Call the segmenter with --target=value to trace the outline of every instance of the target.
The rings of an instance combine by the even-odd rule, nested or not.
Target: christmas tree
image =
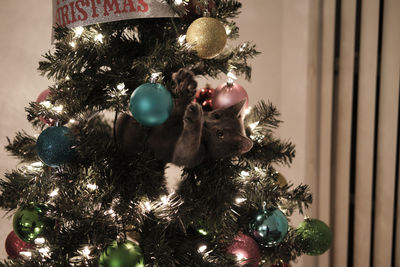
[[[250,109],[246,90],[233,79],[238,75],[250,80],[251,68],[248,61],[259,53],[249,41],[232,48],[226,48],[226,41],[240,36],[234,20],[240,13],[241,4],[238,0],[96,1],[57,1],[54,51],[47,53],[39,64],[39,71],[55,82],[26,108],[28,119],[41,134],[37,137],[19,131],[5,149],[22,161],[20,167],[6,174],[0,185],[0,207],[13,213],[13,230],[5,241],[8,257],[0,266],[238,266],[286,266],[303,254],[320,255],[330,248],[331,236],[329,228],[322,221],[308,218],[297,227],[290,224],[290,217],[296,210],[303,215],[313,199],[306,185],[293,186],[275,168],[279,165],[290,165],[295,155],[294,145],[275,136],[274,132],[281,123],[278,110],[270,103],[262,101]],[[168,191],[164,175],[168,162],[183,167],[181,180],[175,189]],[[210,87],[197,89],[196,77],[216,78],[227,73],[227,82],[214,90]],[[167,9],[172,16],[147,15],[156,1],[159,8]],[[106,22],[91,20],[101,16],[114,18]],[[123,17],[129,13],[137,14],[135,19]],[[91,22],[74,27],[78,23],[90,18]]]

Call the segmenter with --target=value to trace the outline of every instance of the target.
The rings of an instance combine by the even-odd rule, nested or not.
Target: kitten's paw
[[[172,77],[174,82],[175,82],[175,93],[180,94],[185,94],[194,95],[196,91],[197,86],[197,82],[194,78],[194,73],[189,70],[183,68],[178,71],[178,72],[174,73]]]
[[[201,124],[202,122],[203,111],[201,106],[197,103],[192,103],[187,106],[184,117],[184,121],[185,125],[192,124]]]

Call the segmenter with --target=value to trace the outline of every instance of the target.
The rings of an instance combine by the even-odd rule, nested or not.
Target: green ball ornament
[[[332,240],[332,233],[329,227],[323,222],[317,219],[307,219],[301,223],[296,231],[296,239],[299,244],[304,248],[305,253],[313,256],[317,256],[322,254],[330,248]]]
[[[141,250],[139,246],[132,242],[128,240],[122,243],[115,241],[111,244],[105,248],[100,257],[99,263],[99,267],[144,267],[144,258]]]
[[[14,231],[20,239],[24,241],[30,243],[34,243],[35,238],[41,237],[52,229],[54,225],[54,221],[46,216],[46,211],[49,209],[44,205],[35,203],[31,203],[27,205],[20,207],[15,214],[13,218],[13,227]]]
[[[155,126],[163,124],[169,117],[172,111],[173,107],[173,102],[171,94],[165,87],[160,84],[156,83],[147,83],[139,86],[135,90],[131,96],[130,101],[130,110],[134,118],[140,123],[146,126]]]
[[[265,247],[273,247],[279,244],[286,235],[288,231],[288,222],[286,217],[281,210],[272,208],[270,209],[265,209],[258,211],[253,222],[250,223],[250,233],[259,244]]]

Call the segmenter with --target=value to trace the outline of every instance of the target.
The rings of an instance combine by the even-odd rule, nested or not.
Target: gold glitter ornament
[[[199,57],[206,59],[211,59],[217,56],[222,52],[226,44],[227,36],[224,25],[218,20],[214,18],[207,17],[203,17],[194,21],[189,27],[187,31],[186,38],[187,41],[193,48],[197,53]]]

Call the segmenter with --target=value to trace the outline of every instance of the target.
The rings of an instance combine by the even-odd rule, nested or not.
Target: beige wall
[[[292,168],[282,170],[286,177],[296,183],[304,181],[305,174],[307,149],[306,145],[306,109],[308,101],[307,94],[308,81],[307,77],[308,69],[309,26],[310,0],[243,0],[244,10],[238,21],[241,31],[241,40],[252,40],[263,54],[253,61],[253,78],[251,83],[239,80],[249,93],[250,104],[254,104],[260,99],[270,100],[280,108],[284,122],[280,130],[280,135],[284,138],[289,138],[297,144],[297,156]],[[0,11],[0,97],[0,137],[1,145],[6,144],[5,136],[13,136],[17,130],[22,129],[28,132],[33,132],[26,118],[24,107],[51,83],[39,75],[36,69],[41,55],[50,49],[51,11],[50,0],[45,4],[36,0],[2,0]],[[16,162],[1,149],[0,154],[0,174],[15,167]],[[11,223],[4,218],[1,223],[0,241],[1,246],[12,227]],[[222,81],[207,81],[213,85],[218,86]],[[4,249],[0,246],[0,257],[5,257]],[[298,264],[292,266],[302,266],[302,258]],[[302,218],[295,218],[294,223],[298,222]],[[311,267],[310,263],[304,266]]]

